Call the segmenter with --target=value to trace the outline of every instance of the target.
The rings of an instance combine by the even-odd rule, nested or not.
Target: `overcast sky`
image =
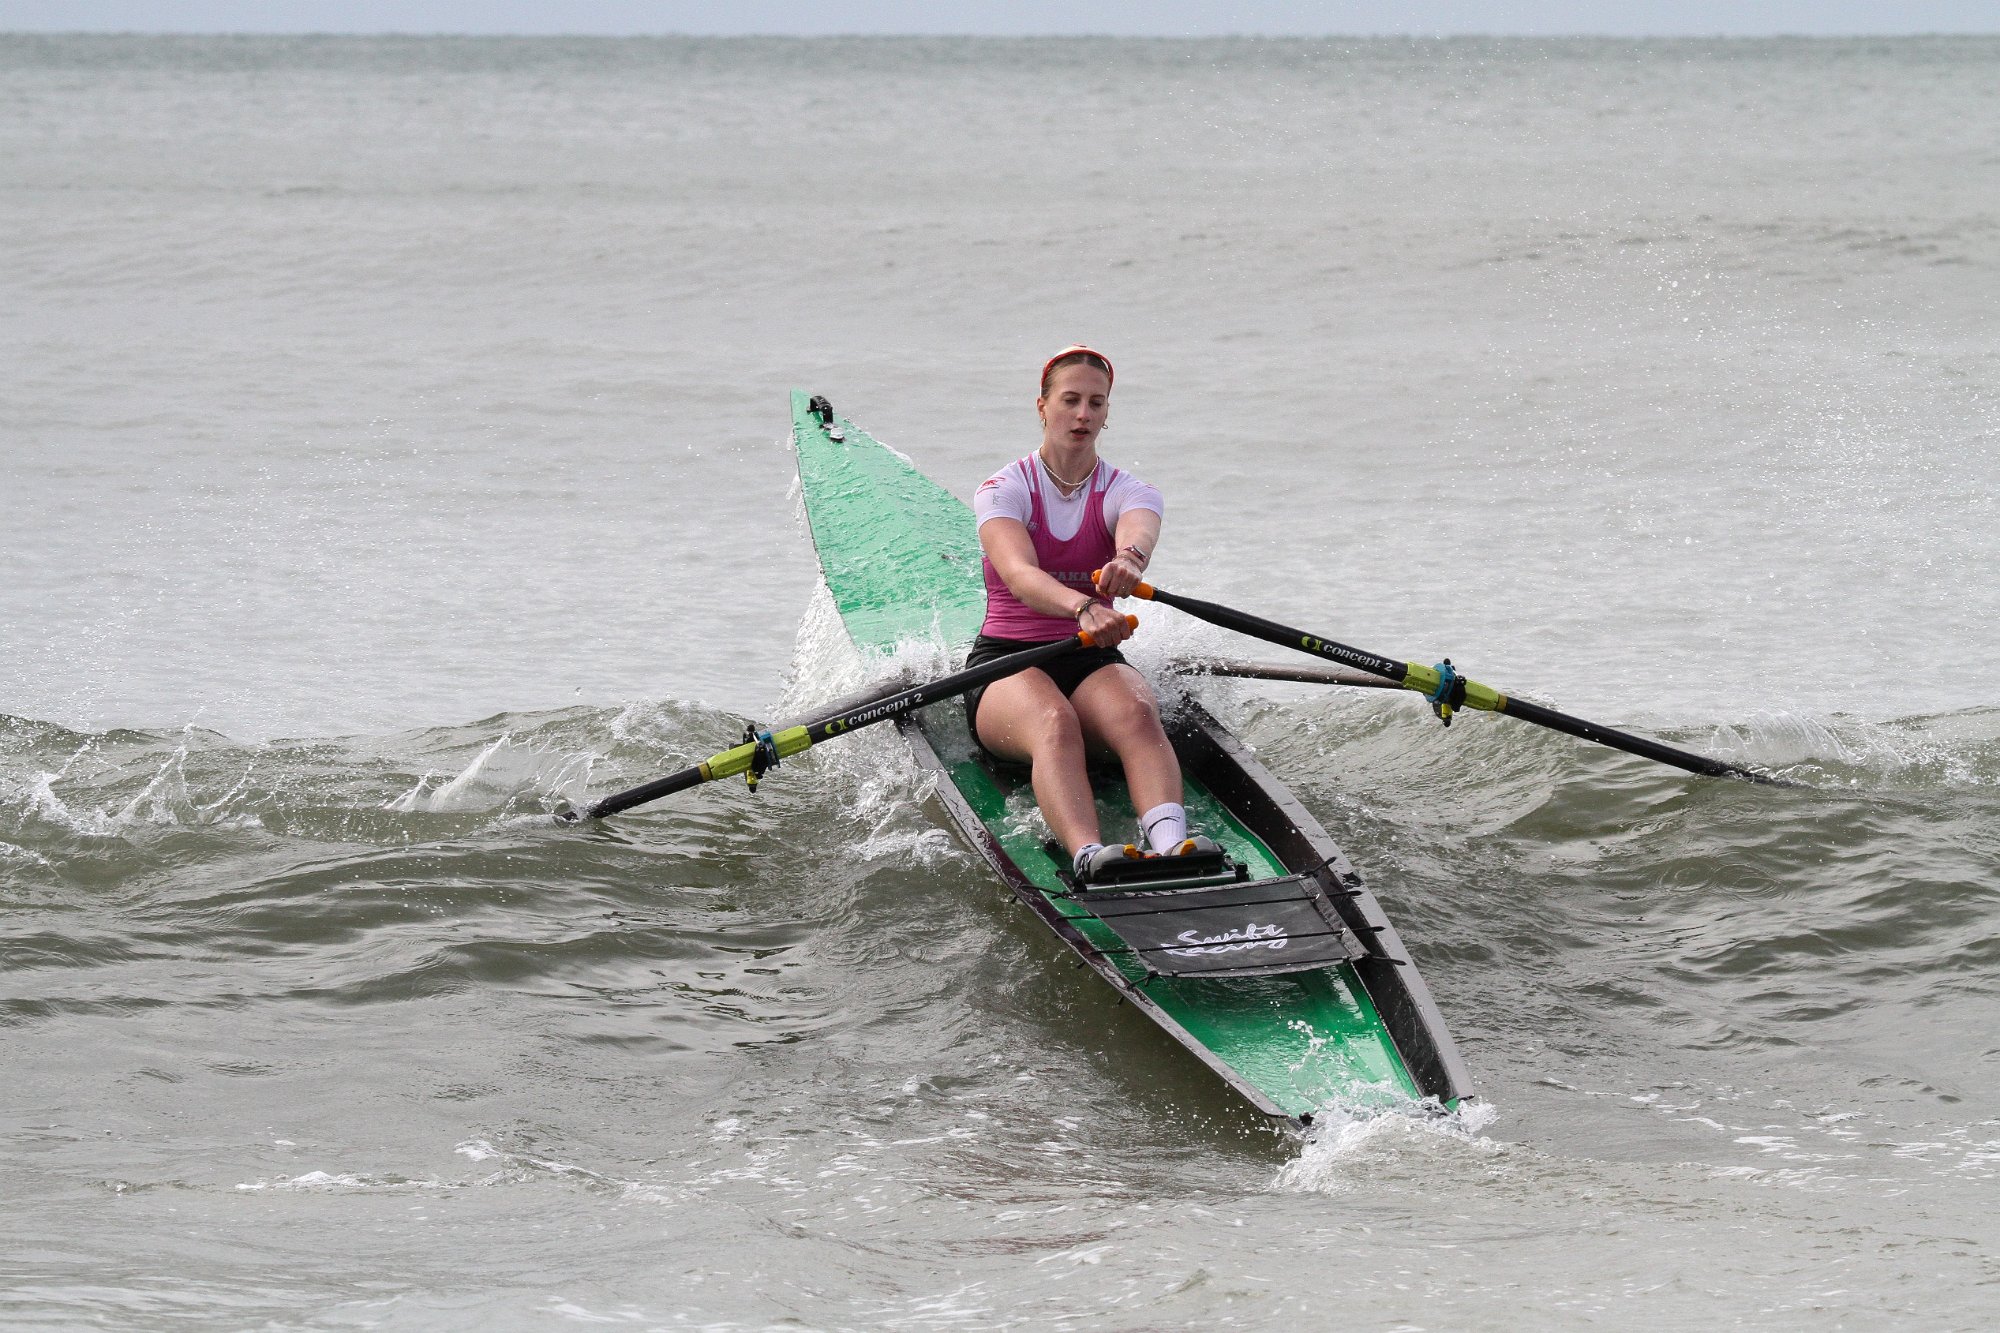
[[[869,33],[1200,35],[1498,34],[1705,35],[1964,33],[2000,33],[2000,0],[1228,0],[0,0],[0,31],[279,32],[531,34],[792,34]]]

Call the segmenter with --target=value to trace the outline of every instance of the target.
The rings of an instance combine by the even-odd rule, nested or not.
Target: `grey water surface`
[[[0,1325],[41,1328],[1986,1328],[2000,1315],[2000,652],[2000,343],[2000,40],[1440,41],[185,39],[7,37],[0,55]],[[1795,791],[1703,780],[1488,715],[1440,728],[1412,697],[1210,680],[1199,691],[1334,832],[1397,922],[1464,1049],[1481,1101],[1442,1119],[1328,1107],[1308,1140],[1283,1138],[1069,958],[945,829],[892,732],[866,732],[788,763],[755,795],[721,784],[583,832],[550,821],[556,803],[639,783],[892,668],[854,653],[819,591],[786,446],[788,389],[818,391],[960,494],[1035,443],[1034,370],[1073,339],[1105,347],[1120,371],[1105,454],[1162,485],[1170,508],[1154,579],[1394,656],[1454,662],[1500,688],[1800,780]],[[1142,607],[1141,665],[1196,651],[1276,656],[1167,611]]]

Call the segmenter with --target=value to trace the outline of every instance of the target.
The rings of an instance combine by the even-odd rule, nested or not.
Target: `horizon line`
[[[1103,39],[1169,41],[1238,40],[1562,40],[1827,41],[1959,37],[2000,37],[2000,24],[1992,29],[1932,29],[1817,32],[1778,29],[1755,32],[1690,31],[1636,32],[1580,29],[1542,32],[1467,30],[1416,32],[1395,30],[1283,31],[1242,31],[1199,33],[1166,33],[1103,31],[1006,32],[938,30],[718,31],[684,30],[580,31],[557,30],[513,31],[389,27],[372,29],[280,28],[112,28],[0,27],[0,37],[274,37],[568,39],[620,40],[654,38],[692,38],[724,40],[771,38],[802,40],[873,38],[958,38],[976,40],[1082,40]]]

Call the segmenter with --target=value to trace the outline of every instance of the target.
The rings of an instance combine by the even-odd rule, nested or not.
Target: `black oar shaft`
[[[997,680],[1040,665],[1091,643],[1088,633],[1079,634],[974,666],[933,681],[802,725],[813,744],[966,692]]]
[[[1402,684],[1407,671],[1407,663],[1379,656],[1215,603],[1171,593],[1142,583],[1136,594],[1186,611],[1208,621],[1270,642],[1316,655]]]
[[[1797,785],[1774,776],[1680,749],[1651,739],[1568,715],[1545,707],[1507,696],[1501,712],[1547,728],[1628,752],[1705,776],[1732,777],[1770,785]]]
[[[602,818],[691,788],[709,780],[704,771],[704,765],[697,765],[604,798],[584,809],[581,813],[582,818]]]
[[[1783,779],[1572,716],[1515,698],[1468,680],[1466,703],[1706,776],[1733,777],[1761,784],[1788,786],[1799,785]],[[1424,689],[1412,677],[1430,677],[1435,683],[1435,673],[1411,663],[1387,658],[1221,605],[1169,592],[1141,583],[1134,594],[1186,611],[1211,623],[1368,672],[1409,688]]]
[[[1169,669],[1180,674],[1219,676],[1360,688],[1387,689],[1402,688],[1401,682],[1383,679],[1369,673],[1303,664],[1295,667],[1230,659],[1178,659],[1168,664]]]
[[[890,694],[846,702],[820,717],[766,733],[761,738],[719,753],[702,763],[602,799],[578,812],[567,812],[557,817],[568,824],[612,815],[713,780],[750,771],[763,753],[771,762],[796,754],[818,743],[952,697],[1044,663],[1092,643],[1089,633],[1079,634],[973,666],[937,680]],[[1128,625],[1137,626],[1136,618],[1127,617]]]

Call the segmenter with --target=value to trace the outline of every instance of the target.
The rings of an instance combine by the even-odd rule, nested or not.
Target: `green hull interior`
[[[886,653],[909,641],[963,648],[972,640],[985,613],[979,548],[969,506],[844,419],[835,419],[844,439],[836,441],[807,409],[807,395],[793,393],[793,434],[808,519],[828,588],[850,637],[863,649]],[[1267,978],[1219,980],[1153,979],[1142,993],[1239,1082],[1288,1117],[1307,1116],[1331,1104],[1384,1104],[1414,1100],[1419,1093],[1375,1007],[1349,965]],[[1094,945],[1112,950],[1119,942],[1063,885],[1041,844],[1046,834],[1024,774],[999,769],[979,759],[956,701],[924,710],[919,722],[964,800],[1035,888]],[[1188,781],[1185,799],[1192,825],[1211,834],[1258,877],[1286,874],[1283,863],[1197,781]],[[1105,830],[1132,829],[1137,823],[1122,782],[1108,775],[1094,780]],[[1127,954],[1110,955],[1130,983],[1142,983],[1146,974]]]

